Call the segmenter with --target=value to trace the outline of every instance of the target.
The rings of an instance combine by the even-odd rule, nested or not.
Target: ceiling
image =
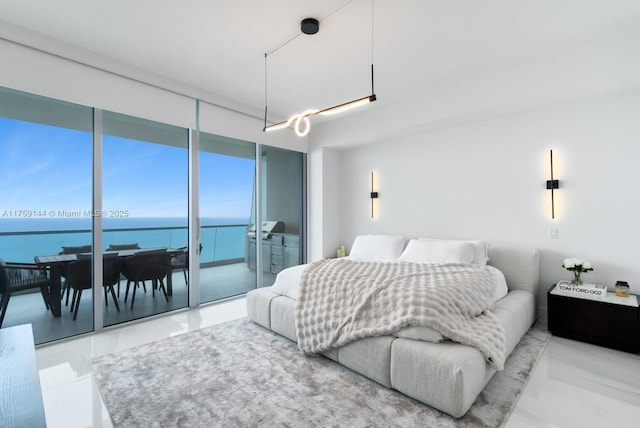
[[[612,34],[640,28],[640,0],[399,0],[376,0],[372,11],[372,0],[135,0],[0,0],[0,36],[88,63],[146,80],[160,79],[166,87],[208,100],[231,100],[256,115],[263,111],[265,103],[265,54],[299,33],[299,23],[305,17],[321,19],[319,33],[311,36],[301,34],[267,57],[268,106],[273,115],[285,116],[310,108],[324,108],[367,95],[371,92],[370,63],[375,64],[375,89],[379,104],[386,105],[415,96],[444,80],[555,54]]]

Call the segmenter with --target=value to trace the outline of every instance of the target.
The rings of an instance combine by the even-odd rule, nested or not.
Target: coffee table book
[[[561,281],[551,290],[551,294],[598,301],[634,307],[638,307],[638,303],[637,296],[631,295],[628,297],[621,297],[617,296],[612,292],[607,292],[607,286],[600,284],[585,284],[577,285],[571,284],[567,281]]]

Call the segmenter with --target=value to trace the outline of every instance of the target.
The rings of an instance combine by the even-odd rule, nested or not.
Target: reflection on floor
[[[638,427],[640,419],[640,355],[623,352],[553,336],[546,348],[518,403],[505,428],[565,427],[570,428],[608,427],[625,428]]]
[[[72,320],[71,305],[71,298],[67,307],[62,301],[62,317],[54,318],[50,311],[46,310],[40,292],[13,296],[12,295],[2,327],[31,323],[36,344],[40,344],[63,338],[93,331],[93,297],[91,291],[84,291],[76,320]],[[117,312],[111,297],[108,298],[108,305],[104,307],[104,325],[108,326],[188,307],[188,294],[183,272],[174,272],[172,277],[173,283],[173,295],[166,301],[162,293],[157,290],[154,298],[148,281],[146,294],[141,287],[137,290],[133,310],[131,306],[131,290],[125,304],[124,299],[127,280],[121,281],[119,298],[120,312]],[[248,269],[245,262],[200,269],[200,294],[202,303],[218,300],[240,295],[256,287],[255,272]],[[272,284],[273,278],[264,277],[265,284]]]
[[[245,298],[238,298],[169,314],[129,325],[109,329],[99,333],[86,335],[66,341],[39,347],[36,353],[45,410],[46,421],[49,428],[112,427],[110,419],[102,400],[90,366],[90,359],[97,356],[119,351],[158,340],[185,333],[246,316]]]
[[[637,427],[640,419],[640,385],[637,381],[640,370],[640,356],[560,338],[552,337],[505,428],[569,427],[586,428],[616,427],[620,428]],[[112,427],[108,412],[103,403],[89,364],[91,358],[195,330],[246,316],[245,298],[239,298],[166,315],[130,325],[115,328],[63,342],[39,347],[36,352],[48,428]],[[353,421],[345,421],[345,427]]]

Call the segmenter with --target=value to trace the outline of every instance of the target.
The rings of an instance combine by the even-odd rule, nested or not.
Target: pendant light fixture
[[[267,115],[268,111],[267,102],[267,57],[296,38],[302,33],[310,35],[315,34],[319,31],[319,25],[320,21],[314,18],[306,18],[301,21],[301,32],[293,36],[283,43],[265,54],[265,114],[263,131],[268,132],[287,128],[293,125],[294,130],[298,136],[302,137],[308,134],[311,126],[309,118],[318,115],[327,116],[341,113],[370,103],[377,100],[374,89],[373,41],[374,0],[371,0],[371,42],[371,94],[366,96],[331,107],[319,110],[317,109],[310,109],[293,115],[286,120],[275,124],[267,125]],[[326,16],[328,17],[354,0],[350,0]]]

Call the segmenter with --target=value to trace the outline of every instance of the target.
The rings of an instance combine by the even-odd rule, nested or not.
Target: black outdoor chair
[[[69,254],[90,253],[92,250],[92,245],[88,244],[90,245],[74,246],[64,246],[62,247],[62,251],[59,253],[60,255],[65,254]]]
[[[141,248],[138,243],[130,243],[125,244],[110,244],[106,251],[117,251],[126,250],[139,249]],[[118,283],[117,288],[117,295],[119,298],[120,294],[120,283]],[[146,293],[146,285],[143,280],[142,285],[144,290]]]
[[[148,280],[152,281],[153,296],[155,297],[156,284],[158,284],[158,288],[161,289],[167,302],[168,302],[168,297],[164,282],[164,277],[170,273],[171,265],[171,256],[165,249],[160,250],[142,251],[132,256],[125,259],[122,266],[122,274],[128,279],[124,301],[127,301],[130,285],[133,283],[131,306],[133,308],[137,286],[142,281]]]
[[[93,285],[91,256],[79,256],[77,261],[69,263],[67,269],[67,273],[71,288],[74,289],[71,306],[71,310],[74,314],[73,319],[75,322],[77,315],[83,290],[91,289]],[[120,282],[120,271],[122,263],[122,259],[116,254],[105,254],[103,257],[103,277],[102,284],[104,291],[105,301],[105,305],[108,306],[108,291],[111,295],[117,311],[120,311],[118,303],[113,286]]]
[[[14,263],[6,263],[0,258],[0,294],[2,294],[0,301],[0,328],[1,328],[7,309],[10,298],[13,293],[25,290],[39,288],[45,303],[47,310],[50,306],[50,300],[49,288],[51,284],[50,277],[45,269],[34,264]]]
[[[70,254],[75,254],[92,253],[92,245],[88,244],[89,245],[73,246],[62,246],[62,251],[59,252],[59,255]],[[68,306],[69,302],[69,298],[71,287],[69,280],[66,273],[66,265],[63,269],[61,276],[65,279],[62,287],[61,300],[66,295],[65,305]]]
[[[123,250],[140,249],[139,244],[137,243],[134,243],[130,244],[110,244],[106,251],[118,251]]]
[[[189,255],[188,247],[182,247],[178,249],[183,251],[183,252],[171,258],[171,268],[172,272],[177,271],[182,271],[185,279],[185,284],[188,286]],[[199,255],[201,253],[203,247],[200,243],[199,250]]]

